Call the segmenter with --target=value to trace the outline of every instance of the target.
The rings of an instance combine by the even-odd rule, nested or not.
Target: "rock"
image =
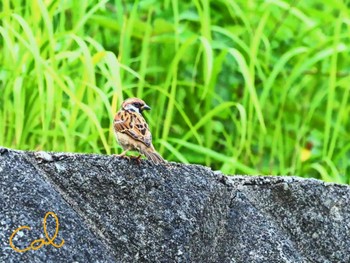
[[[152,166],[146,159],[139,164],[115,157],[89,154],[39,153],[16,151],[0,147],[0,239],[1,243],[0,262],[58,262],[109,262],[350,262],[350,188],[345,185],[329,184],[313,179],[302,179],[295,177],[259,177],[237,176],[228,177],[202,166],[170,163],[166,166]],[[42,220],[49,211],[55,212],[59,221],[58,234],[54,242],[58,244],[64,240],[64,244],[59,249],[48,243],[39,249],[19,253],[9,246],[9,240],[12,233],[21,226],[29,226],[31,230],[21,230],[14,236],[13,241],[17,248],[24,249],[34,240],[45,237]],[[53,216],[47,218],[48,236],[53,237],[55,230],[55,221]]]

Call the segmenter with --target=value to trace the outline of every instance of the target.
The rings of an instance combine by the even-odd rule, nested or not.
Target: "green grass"
[[[125,98],[135,96],[143,99],[153,108],[146,116],[153,134],[154,145],[167,160],[203,164],[230,174],[252,174],[295,175],[318,178],[331,182],[350,183],[350,63],[350,5],[342,1],[262,1],[202,0],[182,1],[178,0],[100,1],[49,1],[37,0],[27,1],[25,6],[18,0],[3,0],[0,6],[0,145],[20,149],[112,154],[121,151],[115,140],[111,125],[113,116]]]

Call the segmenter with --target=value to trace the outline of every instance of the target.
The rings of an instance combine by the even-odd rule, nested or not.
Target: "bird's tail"
[[[164,164],[167,162],[160,156],[159,152],[158,154],[155,150],[151,151],[149,148],[149,150],[145,150],[140,153],[144,154],[147,158],[147,159],[151,160],[153,164],[157,165],[160,164]]]

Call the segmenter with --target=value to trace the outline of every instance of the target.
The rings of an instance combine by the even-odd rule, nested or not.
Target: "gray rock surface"
[[[14,151],[0,147],[0,262],[350,262],[350,187],[345,185],[327,184],[317,180],[292,177],[256,177],[236,176],[228,177],[199,165],[185,165],[172,163],[166,166],[151,166],[147,160],[139,164],[111,156],[78,154]],[[26,248],[34,239],[45,238],[43,230],[43,218],[48,211],[52,211],[59,217],[59,231],[55,243],[66,242],[59,249],[47,244],[37,250],[18,253],[9,246],[9,238],[17,227],[27,225],[32,229],[19,231],[13,241],[18,248]],[[47,224],[49,232],[52,236],[56,225],[52,217]]]

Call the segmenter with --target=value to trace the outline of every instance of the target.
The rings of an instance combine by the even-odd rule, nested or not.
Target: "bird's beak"
[[[151,108],[146,104],[142,106],[141,109],[142,110],[151,110]]]

